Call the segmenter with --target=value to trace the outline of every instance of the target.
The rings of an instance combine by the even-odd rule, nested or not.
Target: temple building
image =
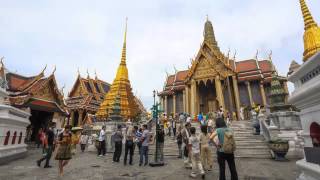
[[[31,115],[30,120],[31,124],[28,129],[32,132],[30,140],[32,141],[35,140],[36,135],[40,127],[45,127],[51,122],[55,123],[57,128],[60,128],[64,121],[67,114],[65,108],[62,91],[58,89],[54,73],[56,69],[47,77],[44,76],[45,67],[39,74],[34,76],[28,77],[15,73],[10,72],[5,67],[3,63],[1,62],[0,74],[7,84],[6,86],[6,90],[8,93],[9,99],[8,103],[13,106],[20,109],[25,110],[30,110]]]
[[[86,123],[91,123],[93,115],[97,112],[100,105],[104,99],[105,94],[110,90],[110,84],[97,78],[97,74],[94,78],[90,78],[89,73],[87,78],[81,77],[80,73],[78,73],[78,76],[70,92],[66,101],[67,107],[70,114],[69,124],[73,126],[81,126]]]
[[[101,104],[96,116],[98,120],[105,120],[109,119],[114,110],[113,106],[118,95],[120,98],[120,107],[121,111],[120,113],[123,120],[133,119],[142,112],[141,111],[139,104],[136,99],[136,98],[132,92],[132,87],[131,89],[130,81],[128,75],[128,70],[126,64],[126,43],[127,27],[126,23],[125,31],[124,40],[120,65],[119,65],[116,76],[111,86],[110,91],[106,93],[104,101]]]
[[[215,38],[213,27],[211,22],[207,19],[204,28],[204,39],[196,56],[191,63],[191,67],[183,71],[179,71],[172,75],[167,76],[162,92],[159,93],[162,107],[167,114],[185,112],[193,116],[199,113],[205,113],[217,111],[221,105],[227,112],[235,112],[238,119],[240,116],[240,107],[250,107],[256,104],[267,106],[270,101],[268,96],[270,92],[270,84],[272,77],[271,75],[276,71],[272,62],[271,53],[268,59],[258,60],[257,56],[253,59],[249,59],[236,62],[235,57],[231,58],[229,56],[222,53]],[[280,77],[281,85],[288,91],[286,77]]]

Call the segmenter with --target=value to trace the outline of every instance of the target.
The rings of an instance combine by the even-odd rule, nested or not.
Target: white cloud
[[[228,48],[237,49],[238,59],[248,59],[254,56],[256,49],[260,50],[260,58],[264,58],[269,50],[273,50],[274,60],[281,74],[285,75],[292,58],[301,62],[303,47],[302,37],[303,31],[303,23],[298,0],[272,0],[268,1],[248,0],[203,0],[199,1],[187,0],[158,0],[150,1],[146,0],[132,1],[85,1],[79,0],[61,1],[29,1],[23,2],[14,0],[1,3],[0,12],[0,55],[6,56],[6,64],[9,69],[27,75],[37,74],[47,63],[52,70],[55,63],[57,67],[57,77],[59,86],[67,85],[67,91],[71,88],[77,74],[78,66],[85,77],[88,68],[92,77],[96,68],[99,77],[111,83],[113,79],[120,60],[123,38],[124,22],[125,16],[129,16],[127,54],[129,73],[133,88],[143,100],[146,106],[150,106],[153,89],[161,90],[165,76],[165,70],[172,73],[174,64],[179,70],[186,69],[191,60],[197,52],[202,41],[202,32],[206,14],[208,14],[213,24],[217,40],[222,51],[226,52]],[[320,1],[307,1],[316,21],[320,23]]]

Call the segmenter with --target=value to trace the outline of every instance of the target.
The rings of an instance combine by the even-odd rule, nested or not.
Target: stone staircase
[[[253,135],[253,130],[248,121],[235,121],[231,126],[234,132],[237,148],[235,155],[236,157],[245,158],[267,159],[271,158],[270,150],[269,149],[268,145],[264,140],[263,136],[257,135]],[[178,147],[176,142],[174,138],[166,136],[165,138],[164,153],[165,156],[178,156]],[[192,123],[192,126],[197,128],[196,129],[197,134],[201,133],[199,123]],[[150,155],[154,155],[155,149],[155,144],[149,147],[150,149],[149,153]],[[213,148],[213,152],[216,152],[216,148],[214,146]],[[213,153],[214,158],[215,157],[217,153]]]
[[[236,157],[247,158],[258,158],[267,159],[271,158],[271,156],[269,148],[267,143],[261,135],[253,135],[253,129],[249,121],[234,121],[231,126],[234,132],[237,147],[236,154],[235,152]]]

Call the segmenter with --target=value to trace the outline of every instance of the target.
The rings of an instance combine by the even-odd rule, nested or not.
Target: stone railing
[[[272,120],[268,119],[267,118],[264,114],[260,113],[258,117],[258,121],[259,119],[261,133],[259,134],[263,135],[266,141],[270,141],[272,139],[278,138],[277,137],[280,132],[278,127],[273,124]]]

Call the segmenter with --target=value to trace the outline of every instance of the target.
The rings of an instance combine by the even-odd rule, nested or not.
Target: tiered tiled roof
[[[96,112],[104,98],[104,95],[108,92],[110,88],[110,84],[104,81],[97,78],[93,79],[89,77],[85,78],[84,78],[79,75],[71,90],[66,101],[69,109],[76,109],[80,108],[92,111],[92,112]]]
[[[239,82],[245,81],[249,81],[262,80],[265,82],[270,82],[272,78],[272,73],[274,72],[273,67],[272,61],[268,60],[261,60],[249,59],[251,60],[246,60],[234,62],[234,60],[230,60],[230,66],[235,72],[237,76]],[[159,93],[159,95],[170,95],[174,93],[175,91],[179,91],[184,90],[186,78],[189,71],[190,70],[185,70],[183,71],[178,71],[176,74],[170,75],[167,77],[165,86],[162,92]]]
[[[60,91],[56,83],[54,72],[48,77],[44,77],[44,73],[45,67],[38,75],[29,77],[23,76],[22,75],[10,72],[5,68],[2,63],[1,71],[4,72],[3,77],[7,82],[7,90],[9,93],[9,100],[11,105],[18,107],[29,107],[34,109],[47,111],[54,112],[66,113],[65,106],[62,93]]]

